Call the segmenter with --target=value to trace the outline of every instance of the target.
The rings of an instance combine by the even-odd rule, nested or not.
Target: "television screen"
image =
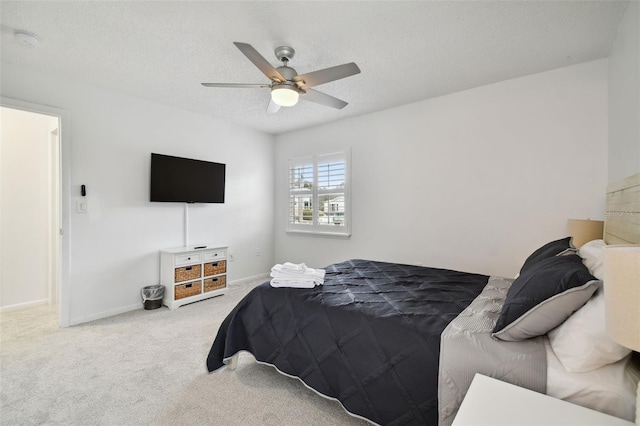
[[[150,201],[157,202],[217,203],[224,203],[225,197],[225,164],[151,153]]]

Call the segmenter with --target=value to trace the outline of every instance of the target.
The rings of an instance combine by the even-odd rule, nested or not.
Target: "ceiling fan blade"
[[[315,90],[311,89],[307,89],[305,94],[301,98],[311,102],[317,103],[325,106],[332,107],[337,109],[341,109],[348,105],[348,103],[339,99]]]
[[[271,98],[270,101],[266,111],[268,113],[277,113],[280,109],[280,105],[276,104]]]
[[[283,82],[287,80],[254,48],[250,45],[246,43],[234,42],[235,46],[258,68],[271,80],[275,81]]]
[[[348,77],[357,74],[361,72],[357,65],[354,62],[320,70],[296,76],[292,79],[297,82],[302,82],[299,86],[304,89],[340,79]]]
[[[238,88],[268,88],[271,86],[267,84],[247,84],[225,83],[201,83],[203,86],[208,87],[215,87]]]

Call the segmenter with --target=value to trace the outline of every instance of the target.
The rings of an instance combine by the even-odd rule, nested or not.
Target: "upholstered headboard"
[[[610,184],[607,189],[606,200],[606,210],[604,230],[604,239],[607,244],[640,244],[640,172],[621,181]]]

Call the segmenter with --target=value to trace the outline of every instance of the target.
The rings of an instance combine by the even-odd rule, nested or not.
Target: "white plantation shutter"
[[[314,222],[312,213],[314,185],[314,173],[313,158],[301,159],[294,163],[290,161],[289,198],[289,224],[310,225]]]
[[[349,167],[350,159],[350,151],[340,153],[314,156],[289,160],[288,232],[299,232],[343,236],[350,235]]]

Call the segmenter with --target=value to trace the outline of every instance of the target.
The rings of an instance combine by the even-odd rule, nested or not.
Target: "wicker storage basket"
[[[178,300],[184,298],[196,295],[201,293],[200,280],[195,282],[187,283],[175,286],[174,291],[174,300]]]
[[[218,277],[210,278],[204,280],[204,292],[207,292],[223,288],[227,287],[226,286],[226,276],[220,276]]]
[[[201,276],[201,265],[192,265],[188,266],[179,268],[175,268],[175,278],[174,282],[182,282],[202,277]]]
[[[225,273],[226,271],[226,262],[227,261],[223,260],[222,261],[207,263],[204,266],[204,276],[210,276]]]

